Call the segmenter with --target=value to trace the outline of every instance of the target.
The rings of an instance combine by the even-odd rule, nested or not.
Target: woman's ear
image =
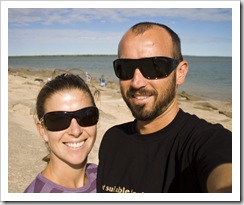
[[[48,142],[48,137],[45,130],[44,126],[41,122],[37,122],[36,127],[37,125],[37,129],[39,133],[43,139],[44,141]]]
[[[176,73],[176,80],[177,86],[181,86],[184,83],[186,75],[187,75],[188,69],[188,62],[184,60],[181,62],[180,62],[177,68]]]

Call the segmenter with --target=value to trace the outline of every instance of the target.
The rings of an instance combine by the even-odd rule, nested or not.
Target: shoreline
[[[85,79],[85,72],[81,69],[77,68],[69,69],[63,69],[55,68],[57,69],[43,68],[34,68],[36,69],[28,68],[10,68],[12,67],[8,68],[8,73],[11,73],[17,75],[33,75],[37,77],[36,81],[37,80],[38,82],[38,77],[42,78],[39,80],[44,82],[49,79],[48,78],[52,77],[52,75],[55,71],[56,69],[57,73],[59,72],[64,72],[71,71],[72,73],[76,73],[80,75]],[[198,98],[199,100],[212,101],[218,101],[222,102],[231,103],[232,101],[232,99],[224,99],[214,98],[206,95],[198,94],[192,94],[192,92],[187,90],[188,89],[183,86],[179,88],[178,92],[181,96],[182,95],[192,96],[192,98]],[[115,80],[108,80],[108,86],[112,87],[117,87],[119,88],[118,82],[119,82],[117,78],[113,79]],[[99,76],[94,77],[93,75],[93,81],[97,86],[99,83]]]
[[[8,160],[8,171],[9,193],[22,193],[39,172],[43,170],[46,164],[42,159],[47,153],[46,148],[42,139],[39,135],[35,126],[33,116],[35,112],[35,102],[38,92],[44,84],[46,80],[52,76],[52,71],[41,70],[37,71],[33,71],[29,69],[8,69],[8,120],[8,152],[9,156]],[[93,92],[97,91],[101,94],[95,97],[97,107],[99,108],[100,116],[98,127],[97,138],[93,148],[88,158],[88,162],[98,163],[98,152],[100,143],[104,134],[111,126],[134,120],[133,116],[123,100],[121,96],[118,83],[113,82],[109,82],[106,87],[100,87],[99,82],[93,81],[88,84]],[[208,100],[183,92],[178,95],[180,108],[189,113],[194,114],[212,123],[220,123],[227,129],[232,130],[232,103],[223,101],[212,100]]]

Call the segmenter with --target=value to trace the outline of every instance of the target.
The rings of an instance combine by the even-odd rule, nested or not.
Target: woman
[[[93,146],[96,138],[97,126],[99,115],[98,109],[95,105],[94,99],[89,88],[82,78],[76,75],[70,74],[63,74],[58,76],[53,80],[47,82],[38,94],[36,105],[37,117],[37,129],[44,140],[48,145],[50,151],[49,156],[44,158],[48,163],[45,169],[40,173],[37,176],[24,192],[27,193],[37,193],[41,192],[50,193],[55,193],[67,192],[78,193],[96,192],[96,181],[97,165],[87,163],[87,157]]]

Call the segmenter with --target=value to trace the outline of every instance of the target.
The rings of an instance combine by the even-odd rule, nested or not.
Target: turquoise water
[[[205,57],[185,56],[184,58],[188,61],[189,65],[189,70],[186,79],[185,83],[179,88],[179,91],[185,91],[190,94],[197,95],[203,97],[217,100],[232,101],[232,57]],[[37,70],[40,69],[54,70],[55,69],[81,69],[86,72],[90,73],[93,78],[97,80],[103,75],[109,81],[113,81],[118,82],[118,80],[113,72],[112,61],[118,58],[114,55],[84,55],[80,56],[43,56],[21,57],[9,57],[9,61],[8,68],[25,68]]]
[[[189,70],[184,84],[180,89],[181,91],[184,90],[195,95],[201,96],[207,98],[230,101],[232,100],[232,57],[196,57],[186,56],[185,58],[189,63]]]

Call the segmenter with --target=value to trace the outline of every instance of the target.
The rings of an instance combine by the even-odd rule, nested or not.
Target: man
[[[152,193],[169,192],[177,193],[232,192],[232,133],[218,124],[214,125],[193,115],[183,112],[179,107],[177,100],[177,87],[183,84],[188,70],[188,63],[182,58],[179,36],[165,25],[154,23],[143,22],[134,26],[126,32],[119,43],[118,52],[119,59],[114,61],[115,72],[120,81],[120,87],[122,96],[135,118],[134,122],[130,122],[110,128],[105,134],[100,147],[97,186],[98,192],[119,192],[128,193],[137,192]]]

